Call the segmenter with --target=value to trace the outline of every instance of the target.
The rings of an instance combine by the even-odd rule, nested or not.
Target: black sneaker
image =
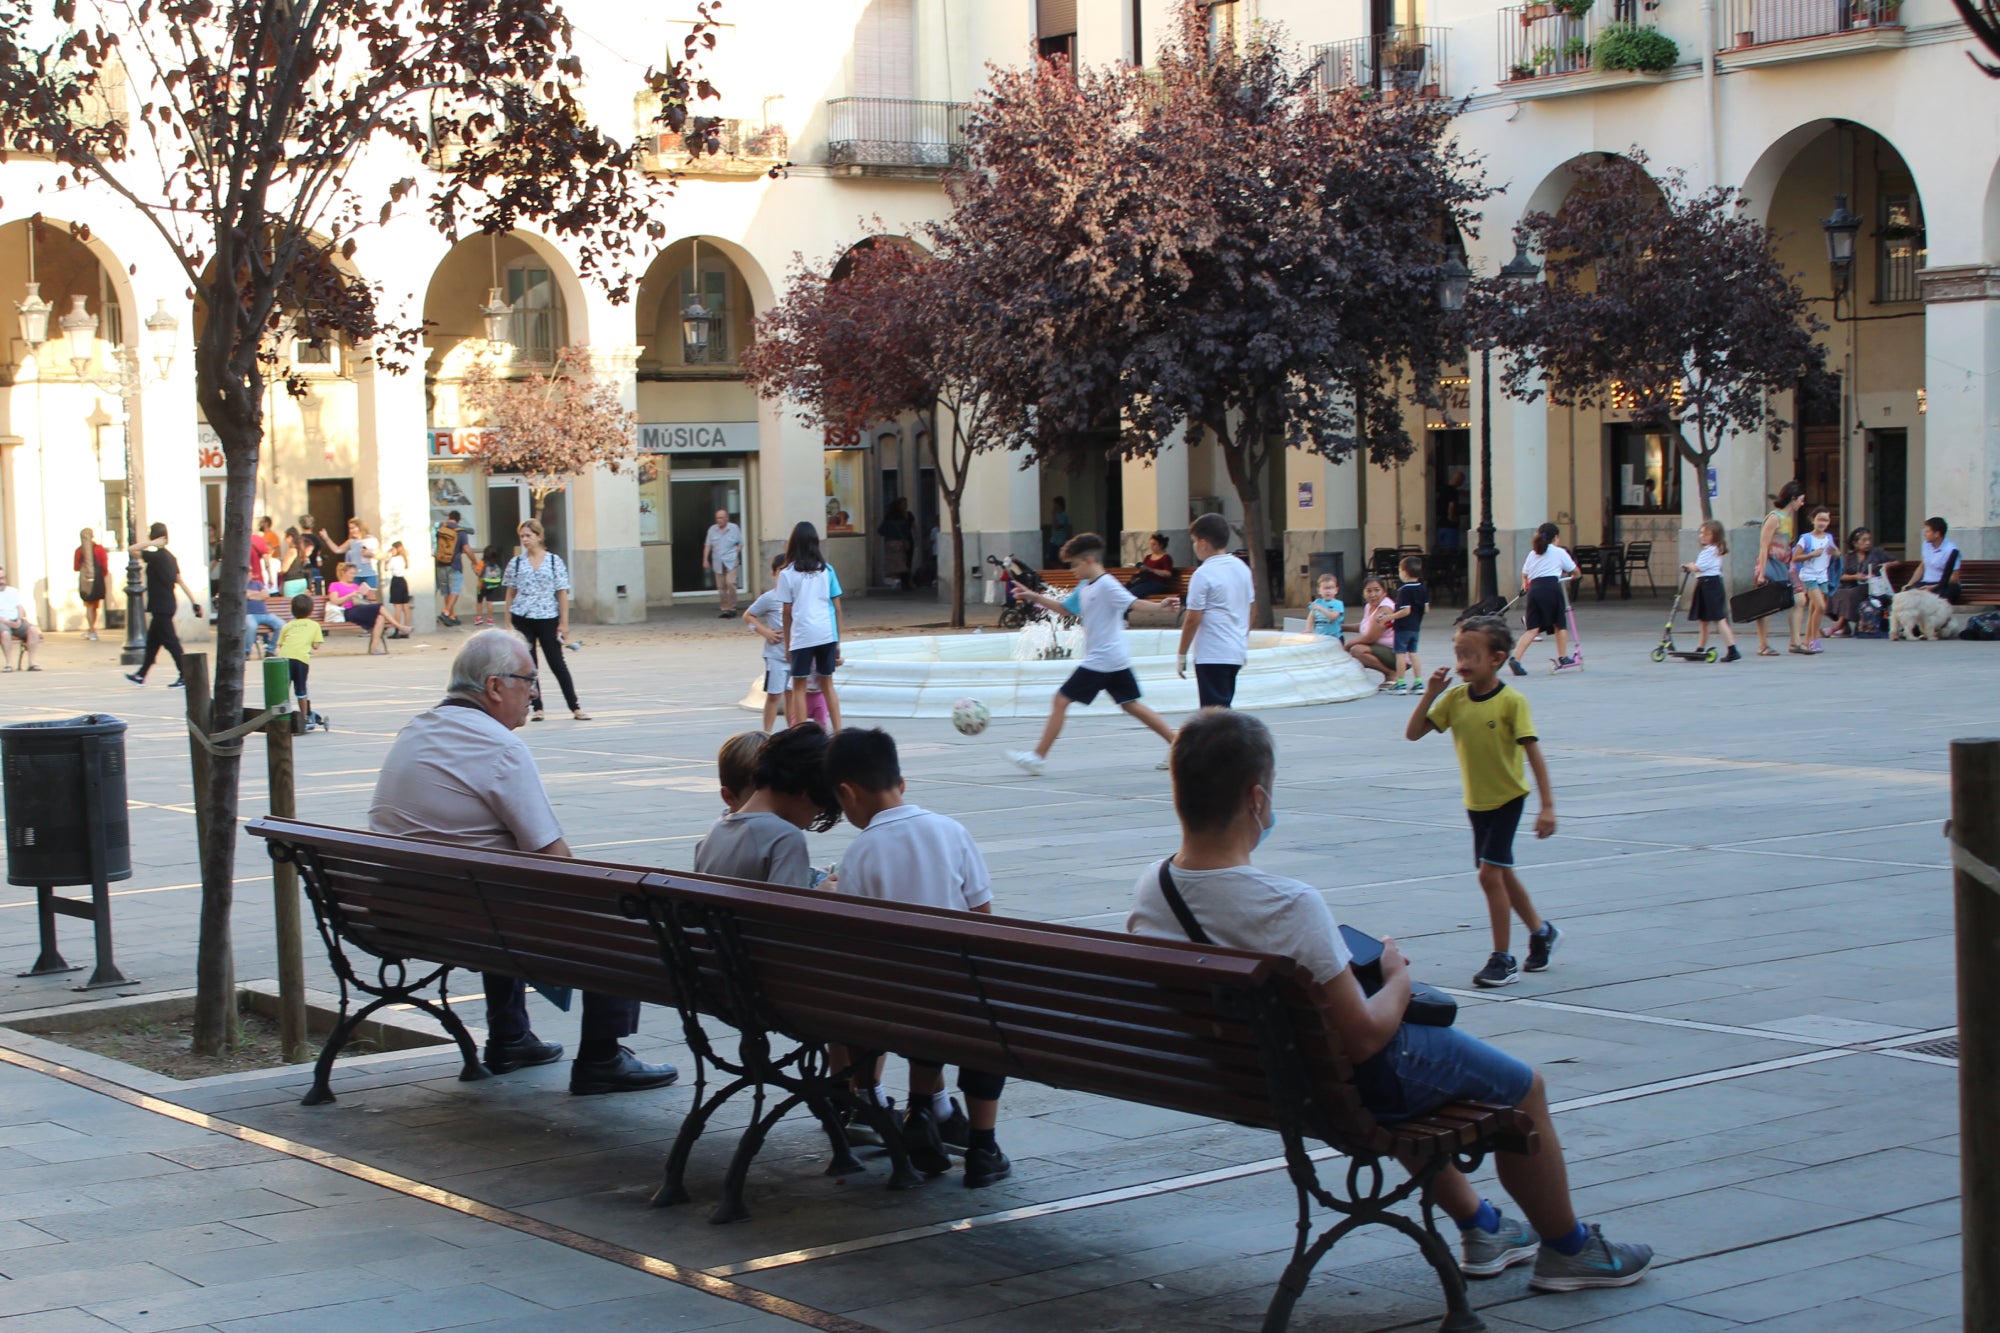
[[[920,1104],[910,1106],[903,1120],[901,1127],[904,1145],[913,1166],[928,1176],[942,1175],[950,1170],[950,1161],[939,1133],[938,1124],[928,1105]]]
[[[1528,672],[1517,659],[1510,656],[1508,659],[1508,664],[1512,673],[1517,676],[1526,676]]]
[[[1519,979],[1519,968],[1514,956],[1504,952],[1494,951],[1485,967],[1473,977],[1474,985],[1485,988],[1496,988],[1513,984]]]
[[[1551,953],[1561,938],[1561,932],[1553,923],[1545,920],[1542,929],[1529,935],[1529,948],[1524,970],[1528,972],[1540,972],[1548,967]]]
[[[849,1109],[840,1112],[840,1124],[850,1145],[869,1146],[881,1146],[883,1142],[882,1135],[855,1110]],[[894,1115],[894,1099],[887,1099],[884,1109]]]
[[[1721,660],[1724,662],[1733,662],[1741,660],[1741,655],[1738,649],[1735,645],[1731,645]]]
[[[967,1151],[969,1144],[969,1121],[961,1106],[953,1099],[950,1117],[938,1123],[939,1136],[946,1148],[961,1155]]]
[[[168,688],[172,689],[181,688],[185,688],[186,683],[184,679],[178,678],[168,684]]]
[[[145,682],[145,677],[141,674],[136,672],[126,674],[125,678],[133,684],[139,686],[144,686]]]
[[[965,1161],[965,1185],[969,1188],[980,1188],[1003,1180],[1011,1175],[1011,1162],[997,1146],[990,1148],[974,1148],[967,1151]]]

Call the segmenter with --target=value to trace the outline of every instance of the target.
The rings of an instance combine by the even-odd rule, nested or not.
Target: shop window
[[[1678,514],[1681,508],[1678,439],[1674,434],[1628,425],[1610,427],[1610,465],[1608,477],[1614,514]]]
[[[827,535],[846,535],[866,531],[865,516],[862,510],[862,486],[866,471],[866,449],[829,449],[824,451],[826,501],[825,508],[825,531]]]
[[[505,292],[510,311],[508,339],[521,359],[548,362],[567,339],[565,314],[551,271],[539,260],[532,257],[512,262],[505,271]]]
[[[704,259],[700,263],[700,299],[710,316],[706,347],[702,352],[683,342],[683,364],[731,364],[734,360],[730,336],[730,271],[723,262]],[[674,327],[679,328],[678,310],[685,310],[696,295],[696,275],[693,267],[682,269],[679,282],[680,299],[674,322]]]

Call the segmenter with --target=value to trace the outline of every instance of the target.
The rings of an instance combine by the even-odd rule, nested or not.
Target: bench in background
[[[1968,560],[1961,558],[1956,577],[1961,589],[1961,599],[1955,606],[1955,611],[1969,612],[2000,605],[2000,560]],[[1900,592],[1920,567],[1920,561],[1898,561],[1885,566],[1885,572],[1895,590]]]

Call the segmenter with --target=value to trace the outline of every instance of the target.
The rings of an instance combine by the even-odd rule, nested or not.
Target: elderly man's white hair
[[[499,628],[489,628],[474,634],[463,645],[454,659],[447,694],[474,698],[484,696],[487,678],[517,672],[528,657],[526,643],[518,634]]]

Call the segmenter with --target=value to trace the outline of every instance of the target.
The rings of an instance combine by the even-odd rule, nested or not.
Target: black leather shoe
[[[617,1055],[609,1059],[587,1062],[580,1058],[573,1062],[570,1089],[571,1095],[589,1095],[648,1090],[673,1084],[678,1078],[678,1070],[670,1064],[649,1065],[641,1061],[628,1049],[620,1045]]]
[[[966,1153],[965,1184],[968,1188],[977,1188],[989,1185],[1005,1179],[1011,1175],[1011,1161],[997,1147],[991,1148],[972,1148]]]
[[[935,1176],[949,1172],[950,1162],[940,1136],[937,1122],[928,1105],[919,1103],[911,1106],[902,1121],[901,1132],[911,1164],[926,1175]]]
[[[541,1040],[531,1032],[504,1042],[490,1041],[486,1044],[483,1063],[492,1074],[504,1074],[520,1068],[544,1065],[556,1062],[562,1057],[564,1049],[561,1044]]]

